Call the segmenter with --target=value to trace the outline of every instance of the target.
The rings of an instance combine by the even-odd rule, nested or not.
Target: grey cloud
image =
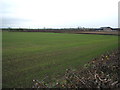
[[[118,26],[120,29],[120,0],[118,3]]]
[[[10,26],[8,27],[12,26],[11,27],[15,25],[15,26],[19,26],[25,24],[23,23],[27,23],[31,21],[30,20],[17,18],[11,18],[9,17],[5,18],[6,17],[2,18],[2,27],[6,27]]]

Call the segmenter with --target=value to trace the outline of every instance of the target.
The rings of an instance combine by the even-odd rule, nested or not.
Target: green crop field
[[[44,77],[49,76],[49,80],[63,74],[67,68],[72,68],[76,69],[81,66],[82,66],[89,61],[98,56],[108,51],[115,50],[118,46],[118,36],[108,35],[97,35],[77,34],[55,33],[32,32],[3,32],[3,39],[2,46],[3,51],[2,60],[2,65],[3,84],[3,88],[8,88],[13,87],[11,88],[18,87],[31,87],[33,83],[32,82],[33,78],[34,79],[42,80]]]

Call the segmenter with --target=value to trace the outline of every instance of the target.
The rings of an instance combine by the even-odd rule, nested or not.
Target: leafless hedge
[[[105,54],[98,58],[95,58],[90,62],[86,64],[85,64],[83,68],[79,70],[66,69],[66,71],[64,75],[61,79],[60,81],[56,80],[56,83],[54,83],[51,85],[48,84],[50,83],[45,83],[44,79],[43,81],[33,80],[34,86],[33,84],[33,88],[107,88],[111,89],[116,88],[116,89],[120,88],[120,54],[119,50],[117,50],[114,52]]]

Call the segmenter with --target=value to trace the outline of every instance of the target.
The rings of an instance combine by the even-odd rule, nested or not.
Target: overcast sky
[[[0,15],[2,15],[2,27],[18,27],[23,28],[21,27],[28,28],[45,28],[43,27],[50,28],[66,28],[79,27],[83,27],[92,28],[109,26],[112,27],[118,27],[118,1],[120,0],[1,0],[0,3],[1,4],[0,7]]]

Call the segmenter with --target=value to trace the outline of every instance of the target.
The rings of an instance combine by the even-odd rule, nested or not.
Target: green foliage
[[[34,79],[41,79],[47,76],[49,76],[48,83],[50,79],[53,79],[53,77],[58,77],[64,73],[66,68],[73,68],[77,69],[77,67],[82,66],[86,63],[93,58],[98,56],[101,54],[114,49],[118,47],[118,38],[117,36],[103,35],[87,35],[81,34],[83,35],[77,34],[53,33],[29,32],[28,32],[3,32],[3,58],[2,62],[3,66],[3,87],[9,88],[12,87],[31,87],[32,83],[30,82]]]

